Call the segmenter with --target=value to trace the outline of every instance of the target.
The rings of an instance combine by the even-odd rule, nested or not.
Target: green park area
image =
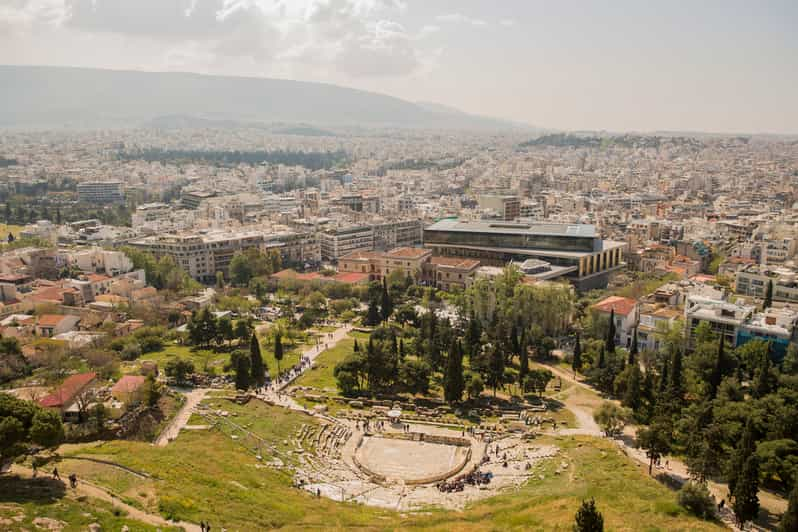
[[[540,444],[554,444],[561,449],[560,455],[546,463],[540,473],[520,488],[467,506],[461,513],[430,508],[423,511],[402,513],[314,497],[310,493],[293,488],[291,476],[282,470],[272,468],[257,459],[244,438],[234,439],[228,428],[207,430],[183,431],[176,441],[163,448],[142,443],[118,441],[86,446],[73,446],[67,455],[99,458],[119,463],[152,476],[152,481],[133,478],[108,466],[86,465],[85,461],[67,459],[62,462],[64,471],[77,471],[91,481],[123,496],[128,503],[168,517],[195,522],[207,520],[231,530],[281,528],[292,530],[309,528],[387,530],[407,529],[430,530],[570,530],[575,512],[584,499],[595,498],[609,530],[721,530],[719,525],[689,516],[676,502],[676,493],[650,477],[610,441],[589,437],[541,438]],[[314,423],[313,418],[255,402],[242,406],[215,397],[207,402],[213,408],[223,408],[236,423],[274,445],[280,455],[284,453],[279,444],[305,425]],[[39,502],[45,512],[58,502]],[[569,462],[566,471],[559,471],[560,462]]]

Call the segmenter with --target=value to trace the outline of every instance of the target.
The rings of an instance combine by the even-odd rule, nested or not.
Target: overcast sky
[[[80,66],[124,69],[193,72],[322,81],[453,106],[469,112],[505,118],[551,128],[580,129],[798,133],[798,0],[623,0],[587,1],[483,0],[0,0],[0,63]]]

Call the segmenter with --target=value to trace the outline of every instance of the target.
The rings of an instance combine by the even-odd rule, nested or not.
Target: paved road
[[[180,431],[188,422],[197,405],[201,402],[209,390],[208,388],[196,388],[185,394],[186,401],[181,409],[166,428],[161,433],[155,442],[156,446],[165,446],[177,437]]]
[[[149,513],[125,503],[119,499],[116,495],[109,491],[79,478],[76,490],[80,494],[107,502],[126,513],[129,518],[157,527],[180,527],[189,532],[201,532],[200,528],[197,524],[180,521],[177,522],[169,521],[158,515]],[[11,469],[12,473],[28,478],[32,477],[32,470],[15,464]]]

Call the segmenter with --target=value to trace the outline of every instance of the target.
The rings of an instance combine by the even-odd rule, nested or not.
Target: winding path
[[[178,527],[188,532],[201,532],[200,528],[197,524],[181,521],[176,522],[167,520],[159,515],[149,513],[126,503],[119,499],[114,493],[80,478],[75,491],[80,494],[107,502],[126,513],[127,517],[156,527]],[[32,470],[18,465],[12,465],[11,472],[21,477],[32,478]],[[67,488],[68,491],[73,488]]]

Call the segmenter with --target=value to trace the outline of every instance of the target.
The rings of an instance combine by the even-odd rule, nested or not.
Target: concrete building
[[[111,203],[123,201],[124,196],[121,182],[117,181],[90,181],[88,182],[82,182],[77,184],[78,201],[90,203]]]
[[[444,219],[424,229],[424,246],[433,250],[436,256],[471,258],[478,260],[484,265],[503,266],[512,261],[522,262],[530,258],[542,260],[561,269],[560,275],[572,282],[579,290],[606,287],[610,273],[623,268],[622,253],[626,243],[600,239],[592,225],[576,225],[549,223],[496,223],[481,221],[459,221],[455,219]]]
[[[516,219],[520,216],[521,204],[519,197],[508,195],[498,195],[486,194],[478,196],[478,204],[480,209],[496,213],[500,218],[506,221],[511,221]]]
[[[768,267],[760,265],[752,264],[738,270],[735,275],[735,290],[737,294],[760,298],[764,298],[769,281],[773,283],[772,300],[777,301],[798,303],[798,274],[792,269],[784,267]]]

